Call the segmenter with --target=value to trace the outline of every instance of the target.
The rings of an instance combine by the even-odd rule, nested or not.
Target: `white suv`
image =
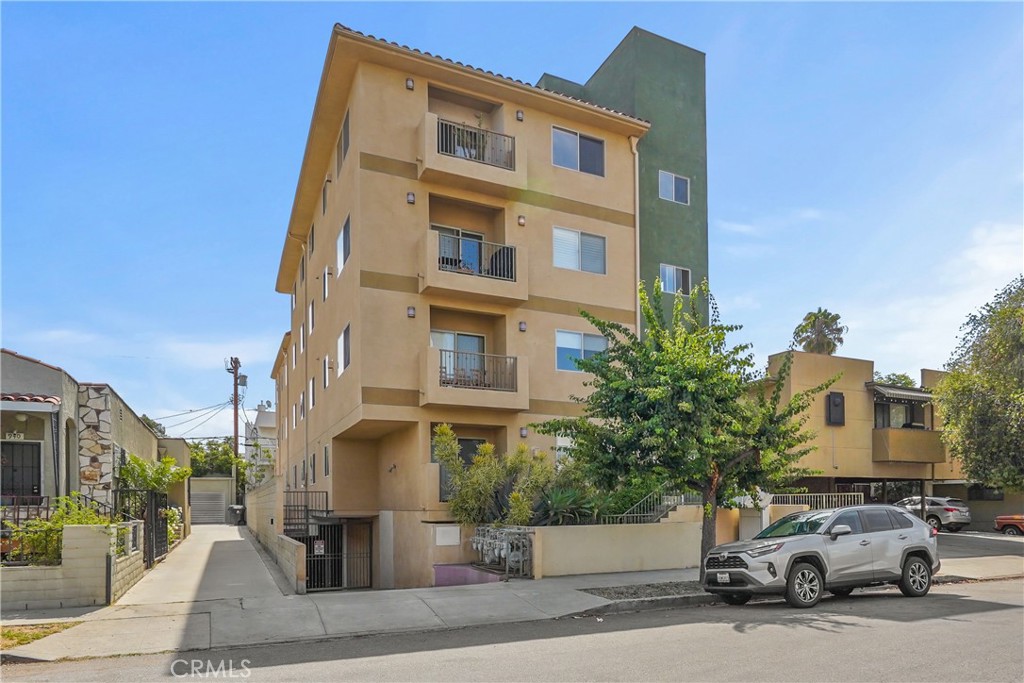
[[[904,510],[886,505],[862,505],[828,510],[813,510],[791,514],[770,525],[751,540],[720,545],[712,549],[705,559],[704,591],[720,595],[728,604],[743,605],[755,594],[782,594],[791,606],[805,608],[816,605],[826,590],[839,597],[847,597],[855,588],[894,582],[907,597],[923,597],[930,589],[932,577],[940,568],[936,538],[937,530]]]

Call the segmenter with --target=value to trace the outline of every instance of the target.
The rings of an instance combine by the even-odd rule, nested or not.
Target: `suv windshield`
[[[817,532],[822,525],[831,515],[832,511],[819,511],[815,510],[799,513],[785,517],[768,526],[754,537],[756,539],[773,538],[811,534]]]

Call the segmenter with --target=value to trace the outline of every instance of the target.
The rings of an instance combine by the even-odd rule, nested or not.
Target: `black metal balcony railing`
[[[493,243],[480,240],[439,233],[439,269],[514,282],[516,278],[516,252],[514,246]]]
[[[513,356],[503,356],[441,349],[440,354],[440,382],[442,386],[473,389],[484,389],[513,392],[517,391],[517,358]]]
[[[457,123],[438,118],[438,153],[463,158],[510,170],[515,170],[515,139],[510,136],[486,130],[482,128]]]
[[[328,503],[328,495],[326,491],[290,490],[285,492],[285,497],[283,507],[283,524],[285,536],[294,537],[302,537],[307,535],[310,522],[313,516],[318,514],[325,515],[329,514]]]

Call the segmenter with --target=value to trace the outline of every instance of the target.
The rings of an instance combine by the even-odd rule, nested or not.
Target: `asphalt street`
[[[1012,555],[1024,557],[1024,543],[1020,537],[1010,537],[999,534],[962,531],[957,533],[949,532],[941,532],[938,538],[939,554],[942,559]]]
[[[1024,681],[1024,582],[1014,580],[936,586],[925,599],[904,598],[896,589],[859,591],[847,599],[827,598],[811,610],[796,610],[777,600],[738,607],[721,605],[499,625],[449,631],[366,637],[259,647],[42,664],[4,665],[4,681],[159,681],[205,678],[269,681],[702,681]]]

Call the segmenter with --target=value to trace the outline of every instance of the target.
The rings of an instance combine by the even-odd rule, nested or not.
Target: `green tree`
[[[173,484],[183,481],[193,474],[191,468],[178,466],[174,458],[166,457],[153,462],[144,460],[133,454],[129,454],[127,460],[119,471],[119,488],[145,490],[166,493]]]
[[[810,449],[805,445],[814,435],[802,429],[812,397],[827,388],[834,379],[782,402],[782,390],[790,373],[791,357],[787,354],[775,378],[755,377],[750,344],[729,345],[727,335],[741,328],[723,324],[706,281],[686,296],[676,296],[671,323],[666,323],[662,311],[660,282],[656,281],[651,300],[641,282],[638,294],[647,332],[642,339],[622,325],[581,312],[608,340],[608,350],[576,362],[580,369],[594,376],[584,384],[593,389],[586,398],[573,397],[585,407],[582,417],[557,419],[538,426],[541,432],[574,438],[574,458],[581,460],[591,479],[610,492],[634,478],[654,475],[669,485],[702,492],[705,514],[701,544],[704,555],[715,545],[715,526],[718,504],[745,493],[755,498],[759,487],[782,492],[794,479],[811,473],[795,465]],[[706,323],[699,312],[706,303],[710,316]]]
[[[1016,489],[1024,489],[1024,276],[1018,276],[977,312],[970,315],[962,327],[959,343],[946,366],[948,373],[938,384],[934,393],[944,421],[943,439],[952,455],[960,460],[968,477],[976,481]]]
[[[167,436],[165,427],[160,423],[144,414],[143,414],[140,419],[148,427],[159,437],[165,437]]]
[[[845,326],[840,324],[840,315],[819,307],[816,311],[807,313],[802,322],[794,329],[793,342],[806,352],[832,355],[844,341],[843,336],[849,329]]]
[[[878,371],[874,371],[874,381],[881,384],[911,388],[917,388],[916,382],[907,373],[889,373],[884,375]]]
[[[541,492],[554,478],[554,468],[543,454],[532,454],[522,442],[513,453],[502,456],[495,455],[493,445],[488,443],[481,444],[471,464],[467,466],[462,459],[457,437],[450,425],[442,424],[436,427],[433,442],[433,455],[449,472],[451,485],[449,502],[449,511],[458,523],[468,525],[494,523],[517,525],[529,524],[533,516],[534,505]]]
[[[211,439],[203,441],[189,442],[191,468],[194,477],[213,476],[228,476],[235,475],[236,491],[236,500],[240,500],[244,493],[246,482],[249,476],[249,461],[234,454],[232,437],[225,437],[221,439]]]

